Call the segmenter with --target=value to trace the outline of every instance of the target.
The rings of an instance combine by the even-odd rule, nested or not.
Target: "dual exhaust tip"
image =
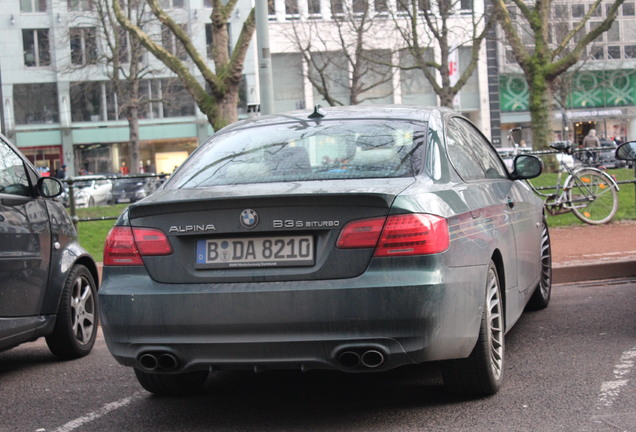
[[[360,349],[356,350],[344,350],[339,353],[337,357],[339,364],[345,368],[350,369],[362,367],[364,368],[373,369],[382,366],[386,360],[385,354],[376,349]]]
[[[386,356],[382,351],[375,349],[366,349],[347,349],[340,352],[337,356],[337,360],[340,365],[347,369],[363,368],[372,369],[382,366],[386,361]],[[173,371],[178,369],[180,365],[179,359],[173,354],[169,352],[143,352],[138,356],[137,361],[138,365],[145,371]]]
[[[180,363],[178,359],[174,354],[167,352],[144,352],[138,356],[137,361],[140,367],[146,371],[172,371],[178,369]]]

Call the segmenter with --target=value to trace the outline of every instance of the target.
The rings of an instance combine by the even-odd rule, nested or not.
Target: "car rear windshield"
[[[204,186],[291,181],[302,181],[338,179],[385,178],[414,176],[419,172],[422,164],[422,151],[427,123],[384,119],[380,120],[314,121],[289,123],[239,129],[214,136],[193,154],[172,177],[166,188],[194,188]]]

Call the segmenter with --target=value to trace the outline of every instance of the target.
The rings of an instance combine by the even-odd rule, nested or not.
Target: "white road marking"
[[[611,381],[602,382],[598,400],[600,407],[607,407],[611,406],[620,394],[621,389],[627,385],[629,381],[627,377],[633,368],[636,360],[636,347],[635,347],[623,353],[618,364],[615,365],[614,370],[614,379]]]
[[[135,400],[142,397],[142,393],[136,393],[131,396],[121,399],[117,401],[106,404],[96,411],[92,412],[73,420],[54,430],[53,432],[71,432],[87,424],[104,416],[113,411],[126,406]]]

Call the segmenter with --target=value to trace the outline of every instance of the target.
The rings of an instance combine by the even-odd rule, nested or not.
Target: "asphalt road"
[[[525,314],[507,337],[506,377],[503,389],[494,397],[475,400],[461,400],[445,394],[435,367],[408,368],[381,375],[345,375],[334,373],[291,373],[275,372],[259,374],[219,373],[212,378],[205,395],[179,399],[154,397],[144,391],[137,383],[131,370],[118,365],[110,356],[101,337],[91,355],[78,361],[56,362],[42,340],[0,354],[0,431],[60,432],[83,431],[297,431],[301,432],[344,431],[636,431],[636,280],[556,285],[550,307],[543,311]]]

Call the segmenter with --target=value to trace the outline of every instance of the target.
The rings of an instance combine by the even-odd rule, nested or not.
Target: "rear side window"
[[[454,118],[448,121],[447,136],[447,142],[450,158],[457,171],[464,180],[474,180],[490,178],[507,178],[505,168],[496,152],[488,142],[471,123],[459,118]]]
[[[352,120],[346,121],[298,122],[249,128],[223,133],[213,137],[189,158],[167,184],[166,188],[190,188],[216,185],[338,179],[406,177],[416,175],[421,169],[424,137],[427,124],[406,121],[384,120]]]
[[[449,156],[450,160],[460,176],[466,181],[482,179],[486,178],[485,173],[477,155],[472,147],[472,141],[470,132],[455,119],[451,119],[448,123],[446,137]]]

